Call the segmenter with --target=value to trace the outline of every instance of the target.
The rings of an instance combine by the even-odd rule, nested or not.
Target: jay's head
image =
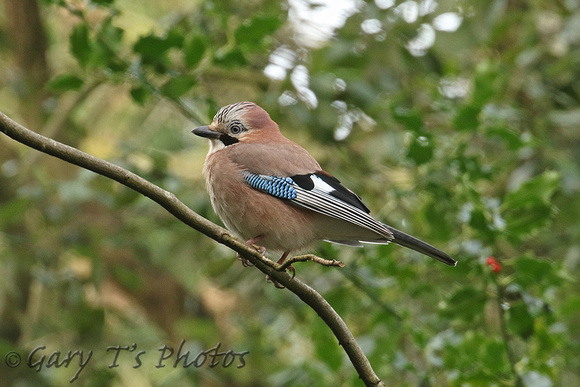
[[[239,102],[221,108],[215,115],[211,124],[207,126],[203,126],[193,129],[193,133],[199,136],[208,138],[211,144],[210,153],[225,147],[239,143],[257,143],[271,141],[282,136],[276,123],[272,120],[267,112],[257,105],[251,102]]]

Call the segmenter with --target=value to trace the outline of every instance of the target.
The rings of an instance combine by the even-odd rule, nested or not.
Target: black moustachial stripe
[[[220,134],[219,140],[226,146],[228,146],[239,142],[239,140],[233,137],[226,134],[222,134],[221,136]]]

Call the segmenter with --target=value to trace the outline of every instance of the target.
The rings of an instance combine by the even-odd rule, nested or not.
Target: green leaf
[[[459,108],[453,120],[454,127],[458,130],[475,130],[479,125],[479,115],[482,110],[478,107],[471,105],[467,105]]]
[[[496,235],[496,230],[492,222],[489,218],[485,210],[479,207],[474,207],[470,214],[469,225],[473,230],[478,232],[481,238],[487,241],[493,241]]]
[[[503,206],[513,209],[524,208],[539,202],[544,203],[549,203],[552,196],[559,185],[559,174],[555,171],[546,171],[540,175],[525,182],[516,190],[508,193],[504,201]]]
[[[491,137],[496,137],[503,141],[507,148],[511,150],[518,150],[523,146],[523,142],[519,134],[513,130],[508,127],[504,126],[495,126],[486,129],[486,136]]]
[[[124,62],[118,52],[122,50],[122,39],[124,34],[123,30],[113,25],[113,16],[110,16],[102,23],[96,35],[93,45],[93,63],[97,66],[105,67],[115,72],[123,72],[127,69],[128,64]]]
[[[151,34],[141,38],[136,42],[133,48],[134,52],[140,55],[145,63],[156,63],[165,61],[167,52],[173,48],[180,48],[183,44],[183,38],[179,33],[172,30],[165,37],[161,37]]]
[[[140,55],[145,58],[153,58],[157,57],[161,55],[171,48],[171,45],[167,43],[166,39],[152,35],[148,35],[139,39],[135,44],[133,48],[134,52]]]
[[[395,107],[395,106],[391,108],[391,114],[394,120],[399,123],[403,125],[405,129],[413,132],[421,132],[423,128],[423,120],[420,114],[417,110],[406,109],[401,107]]]
[[[181,76],[169,79],[161,88],[161,93],[166,96],[171,98],[176,99],[180,97],[189,91],[196,83],[195,78],[188,76]]]
[[[580,317],[580,295],[575,294],[569,296],[563,303],[560,310],[563,315],[568,318],[574,318],[574,316]],[[0,218],[1,220],[1,215]]]
[[[498,83],[499,75],[498,66],[494,63],[488,62],[484,62],[477,65],[474,83],[474,88],[472,96],[472,104],[476,107],[480,109],[487,104],[494,95],[498,93]]]
[[[200,61],[203,57],[206,47],[204,39],[198,36],[193,36],[186,41],[183,48],[184,54],[185,63],[188,68],[194,68]]]
[[[485,305],[487,301],[487,296],[485,292],[472,286],[467,286],[465,287],[454,292],[454,293],[447,302],[447,306],[441,312],[441,316],[448,318],[458,318],[469,323],[473,322],[477,319],[483,317]]]
[[[242,51],[238,48],[235,48],[223,54],[217,54],[214,58],[214,63],[221,66],[229,68],[238,67],[246,65],[248,61]]]
[[[558,347],[557,342],[557,338],[558,334],[550,330],[550,325],[546,324],[545,319],[541,318],[537,318],[534,322],[534,327],[533,325],[535,342],[536,344],[535,351],[537,355],[551,357],[552,351]]]
[[[553,208],[550,204],[539,203],[532,206],[530,206],[524,211],[511,211],[504,217],[506,221],[506,231],[513,237],[518,240],[545,226],[548,222],[553,212]]]
[[[430,227],[431,234],[435,236],[436,239],[450,239],[452,232],[452,228],[447,216],[449,212],[449,204],[448,199],[444,200],[437,199],[431,200],[424,206],[424,217]]]
[[[265,16],[261,15],[247,20],[235,31],[235,38],[237,43],[241,45],[246,45],[249,47],[254,47],[259,43],[267,36],[271,35],[278,29],[281,24],[281,20],[277,15]]]
[[[522,300],[516,303],[511,305],[509,309],[508,317],[508,325],[511,331],[524,339],[528,339],[534,332],[534,322],[533,318],[529,312],[527,306]]]
[[[122,47],[122,39],[124,35],[124,30],[120,28],[113,25],[113,17],[108,17],[103,23],[99,31],[98,37],[102,42],[106,44],[108,48],[114,51],[119,51]]]
[[[505,364],[507,359],[503,359],[506,355],[505,350],[505,343],[498,341],[494,341],[486,344],[485,349],[482,354],[482,362],[484,366],[494,374],[501,372],[505,369]]]
[[[463,175],[467,175],[471,181],[475,181],[484,178],[490,179],[493,173],[493,169],[482,163],[480,157],[476,156],[468,156],[461,152],[454,161],[454,163],[457,167],[459,172]]]
[[[133,87],[130,92],[130,94],[133,100],[138,104],[142,106],[143,106],[151,94],[152,94],[150,88],[144,85],[138,85],[140,86]]]
[[[548,171],[522,184],[518,189],[507,194],[502,205],[502,216],[506,222],[506,230],[513,238],[520,239],[534,231],[543,227],[547,224],[555,210],[554,206],[550,202],[552,196],[559,185],[559,174],[554,171]]]
[[[542,260],[529,256],[524,256],[516,259],[514,265],[514,278],[515,282],[524,288],[536,285],[542,286],[542,288],[546,288],[552,285],[558,285],[561,281],[556,272],[556,267],[554,267],[550,261]]]
[[[411,159],[418,165],[424,164],[433,158],[433,147],[432,143],[428,137],[424,136],[419,136],[417,137],[413,136],[413,139],[410,145],[408,150],[407,157]]]
[[[73,28],[73,30],[69,39],[71,52],[76,59],[83,68],[88,65],[91,59],[92,55],[91,47],[91,43],[89,39],[89,31],[88,27],[86,23],[77,23]]]
[[[54,78],[48,82],[47,87],[54,91],[63,92],[71,90],[76,90],[80,89],[83,85],[84,81],[79,77],[75,75],[69,74],[63,74]]]
[[[91,3],[99,5],[106,7],[107,7],[111,6],[114,2],[116,0],[90,0]]]

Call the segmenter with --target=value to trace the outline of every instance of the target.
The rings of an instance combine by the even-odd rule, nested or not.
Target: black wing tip
[[[412,246],[404,245],[404,246],[412,249],[430,257],[449,266],[454,267],[457,265],[457,261],[445,253],[425,243],[429,248],[424,248],[427,246],[423,246],[419,249]],[[397,243],[396,237],[394,242]]]
[[[434,258],[445,264],[449,266],[453,267],[457,266],[457,261],[454,259],[445,254],[445,256],[440,258]]]

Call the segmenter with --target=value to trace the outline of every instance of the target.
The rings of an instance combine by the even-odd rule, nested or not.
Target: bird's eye
[[[242,133],[244,131],[244,127],[242,125],[238,124],[232,124],[230,128],[230,132],[235,135]]]

